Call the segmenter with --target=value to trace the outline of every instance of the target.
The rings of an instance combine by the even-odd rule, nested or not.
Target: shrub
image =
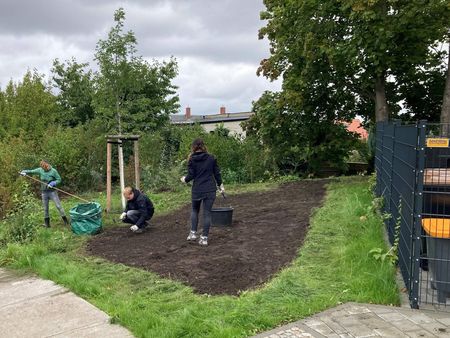
[[[96,189],[101,185],[102,179],[103,164],[105,160],[105,138],[100,135],[92,135],[92,130],[88,127],[81,126],[73,128],[58,128],[51,134],[46,135],[43,141],[42,149],[43,157],[48,158],[51,164],[55,166],[62,178],[62,186],[66,187],[70,190],[81,191]]]
[[[40,223],[40,213],[36,210],[39,210],[39,202],[32,196],[29,184],[25,180],[20,183],[22,189],[21,193],[14,193],[12,196],[13,207],[7,214],[4,220],[0,221],[0,245],[6,245],[7,243],[14,242],[22,243],[32,241],[35,236]]]

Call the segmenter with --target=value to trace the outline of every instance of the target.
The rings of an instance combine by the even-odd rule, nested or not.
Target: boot
[[[44,227],[45,227],[49,228],[50,226],[50,219],[49,217],[45,217],[44,220]]]
[[[66,216],[62,216],[62,219],[64,223],[64,225],[68,226],[69,224],[69,222]]]

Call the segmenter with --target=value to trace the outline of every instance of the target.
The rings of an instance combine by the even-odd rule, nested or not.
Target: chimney
[[[220,114],[225,114],[226,112],[226,108],[223,106],[221,106],[220,109]]]
[[[185,110],[185,118],[188,119],[191,117],[191,109],[190,107],[186,107]]]

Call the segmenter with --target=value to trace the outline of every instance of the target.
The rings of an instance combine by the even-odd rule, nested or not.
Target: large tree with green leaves
[[[342,162],[348,142],[339,143],[337,139],[346,140],[338,122],[352,119],[357,113],[370,121],[385,121],[406,107],[408,113],[417,114],[427,104],[434,104],[433,111],[435,115],[439,102],[432,93],[425,98],[414,94],[411,88],[426,87],[425,92],[436,91],[442,84],[441,72],[442,54],[434,52],[433,48],[441,42],[444,36],[447,14],[447,3],[443,0],[273,0],[264,0],[266,10],[261,13],[261,18],[267,21],[266,26],[260,29],[259,37],[270,39],[270,57],[261,61],[258,73],[272,79],[283,78],[282,92],[275,95],[264,94],[254,105],[255,117],[248,126],[266,145],[282,152],[284,157],[306,162],[310,168],[318,167],[313,163],[331,159],[330,154],[337,155],[331,162],[336,163]],[[275,146],[263,135],[275,135],[279,139]],[[432,81],[427,78],[428,74],[434,75]]]
[[[399,102],[404,99],[398,92],[397,78],[412,69],[427,68],[427,62],[431,56],[430,48],[443,39],[448,11],[448,3],[443,0],[351,0],[329,1],[307,0],[297,1],[264,0],[267,10],[262,13],[262,18],[268,21],[266,26],[260,30],[260,37],[267,37],[271,44],[271,57],[262,61],[259,71],[272,79],[283,75],[283,93],[287,93],[291,90],[306,94],[298,94],[303,98],[315,99],[321,101],[322,92],[311,91],[310,87],[320,82],[324,88],[332,88],[327,90],[327,96],[335,97],[339,103],[338,114],[343,114],[354,106],[353,112],[377,121],[387,120],[391,114],[400,110]],[[287,99],[291,99],[292,95],[285,95]]]
[[[120,133],[133,131],[154,130],[169,120],[167,116],[178,111],[179,106],[175,87],[171,82],[177,74],[177,65],[174,58],[167,62],[161,62],[153,61],[151,64],[136,54],[137,42],[133,31],[123,32],[125,16],[125,11],[121,8],[114,13],[115,26],[110,30],[107,40],[100,40],[97,44],[95,57],[99,66],[99,71],[96,76],[97,90],[94,100],[94,104],[96,111],[110,129]]]

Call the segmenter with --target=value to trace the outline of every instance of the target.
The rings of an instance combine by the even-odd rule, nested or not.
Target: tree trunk
[[[449,39],[449,45],[448,58],[447,73],[445,87],[443,96],[443,100],[442,104],[441,111],[440,121],[442,125],[442,136],[446,136],[446,137],[450,136],[450,37]]]
[[[390,113],[386,98],[385,83],[385,79],[383,75],[377,75],[375,82],[375,105],[376,113],[375,111],[376,122],[388,121]]]

